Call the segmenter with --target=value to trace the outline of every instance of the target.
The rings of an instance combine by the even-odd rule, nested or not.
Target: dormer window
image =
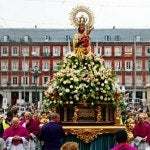
[[[50,41],[50,36],[48,35],[45,36],[45,40],[46,42]]]
[[[70,41],[70,35],[66,35],[65,38],[66,41]]]
[[[25,35],[24,38],[24,42],[29,42],[29,35]]]
[[[136,35],[135,38],[135,42],[140,42],[141,40],[141,39],[140,35]]]
[[[4,35],[3,40],[4,42],[8,42],[9,40],[9,36],[8,35]]]
[[[120,36],[119,35],[115,35],[115,41],[120,41]]]
[[[111,41],[111,36],[109,35],[105,35],[105,41]]]

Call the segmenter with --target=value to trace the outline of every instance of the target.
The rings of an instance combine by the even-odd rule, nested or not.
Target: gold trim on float
[[[123,126],[63,126],[64,131],[68,133],[68,134],[72,134],[77,136],[77,138],[85,142],[86,143],[88,143],[92,141],[97,138],[98,135],[111,133],[112,134],[116,132],[116,130],[121,129],[125,129],[125,127]]]

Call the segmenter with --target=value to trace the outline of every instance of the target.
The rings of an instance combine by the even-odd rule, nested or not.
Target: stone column
[[[42,91],[40,91],[40,95],[39,100],[42,104],[43,95]]]
[[[32,91],[29,91],[29,103],[32,103]]]
[[[148,84],[146,85],[147,97],[146,104],[149,110],[150,110],[150,84]]]
[[[22,99],[22,93],[23,92],[19,91],[19,99]]]
[[[7,96],[8,104],[11,104],[11,91],[7,91]]]

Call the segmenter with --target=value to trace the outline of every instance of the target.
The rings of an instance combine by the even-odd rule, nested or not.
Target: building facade
[[[42,101],[44,95],[43,94],[46,88],[46,82],[53,78],[53,73],[57,71],[57,63],[60,62],[67,53],[72,50],[72,39],[76,31],[77,30],[71,29],[37,29],[39,28],[31,29],[10,29],[1,28],[0,31],[0,104],[2,105],[3,98],[6,98],[9,104],[13,105],[16,104],[17,100],[23,100],[26,102]],[[125,87],[126,91],[131,97],[145,99],[147,98],[146,85],[150,83],[150,29],[94,29],[91,33],[90,37],[91,43],[91,50],[98,55],[102,56],[105,61],[105,67],[110,68],[116,73],[117,77],[117,82],[121,88]],[[38,70],[35,70],[35,65]]]

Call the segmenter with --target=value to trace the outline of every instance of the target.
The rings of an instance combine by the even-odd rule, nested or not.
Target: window
[[[125,52],[131,52],[132,54],[132,46],[125,46]]]
[[[45,37],[45,42],[46,42],[50,41],[50,37],[51,36],[47,35]]]
[[[132,76],[125,76],[125,85],[128,86],[132,86]]]
[[[66,41],[70,41],[70,35],[66,35],[65,38]]]
[[[7,86],[8,81],[8,77],[6,76],[1,76],[1,86]]]
[[[130,56],[134,53],[132,51],[132,46],[125,46],[125,56]]]
[[[39,56],[39,52],[40,48],[37,46],[33,46],[32,49],[32,55],[35,56]]]
[[[102,54],[102,47],[98,46],[94,46],[94,53],[101,56]]]
[[[27,46],[23,46],[22,49],[22,56],[29,56],[29,47]]]
[[[105,37],[105,41],[111,41],[111,36],[110,35],[106,35]]]
[[[136,71],[142,71],[142,60],[136,60]]]
[[[136,86],[142,86],[142,76],[136,76],[136,81],[135,79],[136,83]]]
[[[105,68],[110,69],[112,68],[111,61],[105,61]]]
[[[112,55],[111,48],[112,47],[104,47],[104,55],[107,56],[111,56]]]
[[[146,84],[150,84],[150,76],[148,74],[146,77]]]
[[[58,63],[61,61],[56,60],[58,61],[53,61],[53,70],[56,71],[58,70]]]
[[[32,76],[32,84],[34,87],[36,83],[36,81],[38,86],[39,84],[39,78],[37,78],[37,81],[34,76]]]
[[[54,46],[53,49],[53,56],[60,56],[60,46]]]
[[[49,71],[50,67],[50,62],[48,61],[43,61],[43,63],[42,70],[45,71]]]
[[[132,61],[125,61],[125,71],[132,71]]]
[[[44,76],[43,79],[43,84],[44,86],[47,82],[48,80],[49,82],[50,78],[49,76]]]
[[[150,72],[150,60],[146,61],[145,62],[145,66],[146,66],[145,70]]]
[[[136,46],[136,56],[142,56],[142,46]]]
[[[12,77],[12,83],[11,81],[12,85],[18,85],[18,77]]]
[[[114,55],[117,56],[121,56],[122,54],[122,47],[120,46],[115,46],[114,49]]]
[[[43,56],[50,56],[50,47],[48,46],[44,46],[43,49]]]
[[[25,62],[23,59],[22,64],[22,71],[28,71],[29,69],[29,61],[25,60]]]
[[[67,55],[69,52],[69,46],[64,46],[63,49],[63,56],[67,56]]]
[[[27,76],[23,76],[22,79],[22,85],[28,85],[29,83],[29,78]]]
[[[24,42],[29,42],[30,40],[30,39],[29,35],[25,35],[24,38]]]
[[[145,49],[145,55],[150,55],[150,47],[148,46],[146,46]]]
[[[121,71],[122,69],[122,61],[115,61],[115,71]]]
[[[9,42],[9,36],[8,35],[4,35],[3,40],[5,42]]]
[[[146,61],[146,71],[149,71],[150,73],[150,60]]]
[[[118,85],[122,85],[122,76],[118,75],[117,78],[116,82],[117,82]]]
[[[12,67],[12,71],[18,71],[18,61],[12,61],[11,66],[12,64],[11,69]]]
[[[2,47],[1,48],[1,55],[4,56],[8,56],[8,47],[4,46]]]
[[[135,38],[135,42],[140,42],[141,40],[141,39],[140,35],[136,35]]]
[[[115,35],[115,39],[114,37],[115,41],[120,41],[120,35]]]
[[[19,54],[19,47],[14,46],[13,48],[12,46],[12,56],[18,56]]]
[[[4,71],[8,71],[8,61],[1,61],[1,70]]]
[[[39,68],[39,61],[35,61],[37,60],[33,61],[32,62],[32,68],[36,66]]]

